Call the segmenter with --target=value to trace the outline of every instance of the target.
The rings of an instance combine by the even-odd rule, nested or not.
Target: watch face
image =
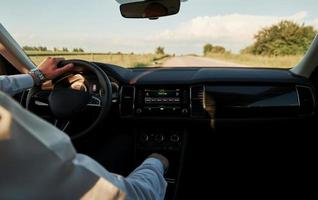
[[[35,72],[36,76],[38,77],[41,82],[47,81],[46,80],[46,78],[44,74],[38,69],[36,69]]]
[[[35,85],[39,85],[47,80],[46,79],[46,78],[42,72],[38,69],[32,69],[29,73],[34,75],[32,76],[35,84]]]
[[[41,72],[38,74],[40,79],[43,80],[46,78],[44,76]]]

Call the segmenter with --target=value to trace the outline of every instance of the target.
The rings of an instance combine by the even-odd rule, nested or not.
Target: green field
[[[301,60],[303,56],[298,55],[292,56],[262,56],[247,54],[239,54],[226,53],[222,54],[208,54],[207,57],[208,57],[229,62],[240,64],[253,67],[259,67],[278,68],[290,68],[294,66]]]
[[[130,68],[143,67],[149,67],[162,66],[160,65],[170,57],[167,55],[143,54],[127,54],[99,53],[89,53],[67,52],[35,52],[31,51],[26,53],[36,65],[39,65],[45,58],[49,56],[58,57],[63,57],[66,59],[78,59],[106,63],[117,65],[124,67]],[[235,54],[231,53],[215,54],[210,54],[206,55],[206,56],[214,59],[240,64],[253,67],[285,68],[291,68],[299,62],[303,56],[259,56],[247,54]]]
[[[30,52],[26,52],[32,61],[38,66],[45,58],[49,56],[56,57],[63,57],[66,59],[79,59],[83,60],[99,62],[112,64],[121,66],[126,67],[139,67],[156,66],[161,64],[161,63],[167,56],[158,55],[152,54],[127,54],[95,53],[80,53],[74,52],[76,53],[70,52],[36,52],[32,51]]]

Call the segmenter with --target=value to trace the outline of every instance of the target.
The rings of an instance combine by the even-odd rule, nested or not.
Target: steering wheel
[[[70,125],[75,118],[84,114],[84,110],[90,107],[97,109],[98,114],[93,113],[96,117],[92,123],[77,132],[67,133],[73,140],[88,133],[98,125],[105,117],[108,113],[110,109],[112,101],[112,89],[110,80],[104,71],[97,65],[93,63],[81,60],[66,60],[61,62],[60,62],[58,66],[63,66],[72,62],[75,66],[71,73],[78,73],[83,71],[87,71],[95,75],[103,93],[98,95],[89,91],[76,90],[71,88],[67,84],[59,82],[58,80],[63,80],[63,78],[67,78],[67,74],[52,81],[54,83],[54,87],[52,91],[43,90],[39,87],[33,87],[28,93],[26,101],[26,108],[30,111],[30,104],[34,101],[35,97],[41,96],[47,104],[54,118],[54,125],[63,131]],[[40,95],[42,94],[46,93],[48,95]]]

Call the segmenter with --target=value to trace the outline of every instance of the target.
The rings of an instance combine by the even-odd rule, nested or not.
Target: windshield
[[[16,0],[3,0],[0,7],[0,16],[1,22],[15,38],[35,64],[39,64],[46,56],[62,56],[68,59],[79,59],[114,64],[126,67],[172,67],[176,66],[189,67],[222,67],[226,66],[241,67],[262,67],[289,68],[297,64],[303,56],[317,32],[318,26],[318,5],[317,0],[266,0],[190,0],[182,3],[178,14],[153,20],[143,19],[126,19],[121,16],[118,2],[114,0],[30,0],[26,1]]]

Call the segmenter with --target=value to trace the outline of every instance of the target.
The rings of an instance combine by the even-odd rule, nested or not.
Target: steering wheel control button
[[[88,104],[86,105],[91,106],[101,106],[101,101],[98,97],[92,96]]]

